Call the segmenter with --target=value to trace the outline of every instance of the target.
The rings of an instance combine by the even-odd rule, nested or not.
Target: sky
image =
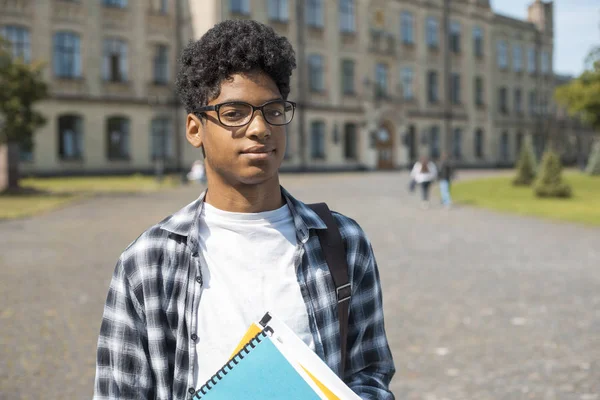
[[[554,72],[560,74],[578,75],[584,70],[584,60],[591,47],[600,45],[600,0],[554,0]],[[527,6],[534,0],[492,0],[491,4],[494,11],[502,14],[521,19],[527,19]]]

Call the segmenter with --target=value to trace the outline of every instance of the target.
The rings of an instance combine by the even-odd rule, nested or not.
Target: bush
[[[534,191],[537,197],[549,197],[568,198],[572,196],[572,187],[562,180],[562,167],[560,157],[553,151],[549,150],[544,154],[541,165],[540,175],[534,186]]]
[[[536,159],[530,137],[528,135],[524,141],[523,145],[520,152],[519,159],[516,166],[517,174],[513,181],[513,185],[524,186],[529,186],[534,182],[536,174]]]
[[[600,175],[600,139],[595,141],[590,155],[586,169],[586,173],[590,175]]]

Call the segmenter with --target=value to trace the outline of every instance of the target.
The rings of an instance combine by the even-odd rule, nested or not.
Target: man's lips
[[[244,154],[267,154],[272,152],[276,149],[275,148],[271,146],[253,146],[242,151],[241,153]]]

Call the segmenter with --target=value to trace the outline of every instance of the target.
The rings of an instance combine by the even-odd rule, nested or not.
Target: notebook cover
[[[272,342],[271,338],[265,337],[258,343],[236,364],[230,363],[233,367],[225,375],[221,374],[221,379],[216,382],[206,394],[194,397],[195,399],[218,400],[244,399],[249,400],[279,399],[294,400],[315,400],[328,399],[323,395],[318,393],[318,389],[309,384],[310,379],[306,377],[293,366],[288,361]]]

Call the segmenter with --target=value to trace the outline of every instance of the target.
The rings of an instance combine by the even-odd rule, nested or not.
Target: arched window
[[[67,114],[58,116],[58,153],[60,160],[79,160],[83,158],[83,119],[80,115]]]
[[[163,159],[168,159],[172,157],[173,151],[173,143],[171,131],[171,122],[170,118],[164,117],[159,117],[152,120],[151,124],[150,141],[150,156],[152,160]]]
[[[106,125],[106,155],[109,160],[126,160],[130,159],[130,122],[128,118],[121,116],[117,116],[113,117],[108,117]]]

